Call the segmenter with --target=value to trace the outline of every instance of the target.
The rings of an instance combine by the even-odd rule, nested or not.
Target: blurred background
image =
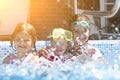
[[[70,25],[70,23],[76,19],[76,15],[82,13],[83,10],[87,10],[106,11],[110,11],[114,5],[116,0],[0,0],[0,40],[9,40],[10,38],[10,36],[13,31],[15,27],[18,22],[28,22],[32,24],[35,28],[37,32],[38,41],[39,40],[49,40],[47,37],[53,29],[53,28],[60,27],[64,28],[69,29]],[[87,15],[89,16],[91,21],[91,25],[90,40],[114,40],[115,39],[119,40],[120,38],[119,32],[120,28],[120,22],[119,24],[120,18],[119,20],[119,15],[116,17],[109,18],[92,16],[93,15]]]

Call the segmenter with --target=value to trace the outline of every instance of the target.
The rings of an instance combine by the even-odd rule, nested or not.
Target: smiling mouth
[[[18,46],[18,48],[23,49],[27,48],[23,46]]]
[[[64,50],[62,50],[57,50],[57,52],[60,52]]]

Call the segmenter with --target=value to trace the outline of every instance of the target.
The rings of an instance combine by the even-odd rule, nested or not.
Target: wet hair
[[[75,25],[76,26],[82,26],[82,25],[78,24],[76,24],[80,22],[87,23],[88,27],[89,25],[88,29],[90,26],[89,27],[90,23],[90,20],[88,16],[84,14],[80,14],[76,15],[72,23],[71,24],[70,29],[73,29]],[[83,26],[83,27],[84,27],[85,26]]]
[[[90,20],[88,16],[84,14],[78,14],[77,21],[85,21],[89,24],[90,24]]]
[[[15,30],[13,32],[11,38],[11,42],[10,40],[12,48],[13,46],[13,41],[15,40],[13,40],[17,34],[23,31],[25,31],[31,35],[34,49],[36,50],[36,45],[35,45],[37,38],[36,32],[35,28],[31,25],[27,23],[18,23],[16,26]]]

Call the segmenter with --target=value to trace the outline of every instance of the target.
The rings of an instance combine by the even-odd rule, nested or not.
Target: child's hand
[[[39,51],[38,55],[39,53],[39,57],[43,56],[45,58],[51,61],[55,61],[59,59],[57,58],[59,57],[55,56],[54,50],[53,52],[52,48],[49,48],[45,47],[47,48],[43,48]]]
[[[38,53],[39,57],[43,57],[42,56],[46,58],[47,58],[49,53],[50,53],[48,49],[44,48],[42,48]]]
[[[76,41],[78,44],[78,46],[81,46],[82,44],[82,42],[80,38],[78,37],[76,37]]]

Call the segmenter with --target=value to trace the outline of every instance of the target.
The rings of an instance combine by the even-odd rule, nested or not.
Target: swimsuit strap
[[[14,56],[15,55],[10,55],[9,62],[11,64],[13,64]]]

